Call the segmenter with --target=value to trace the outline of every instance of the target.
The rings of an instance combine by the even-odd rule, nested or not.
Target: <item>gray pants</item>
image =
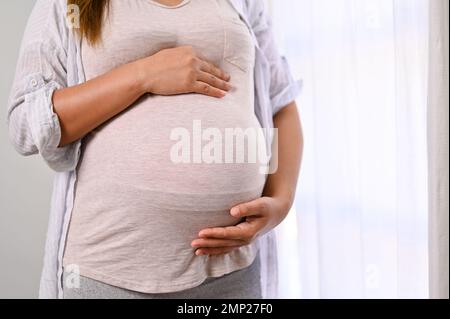
[[[209,278],[203,283],[200,286],[179,292],[159,294],[149,294],[132,291],[110,285],[82,276],[80,278],[80,288],[68,288],[64,287],[64,298],[67,299],[261,299],[260,266],[259,256],[258,255],[252,265],[247,268],[234,272],[218,278]],[[66,274],[64,274],[64,283],[66,278]]]

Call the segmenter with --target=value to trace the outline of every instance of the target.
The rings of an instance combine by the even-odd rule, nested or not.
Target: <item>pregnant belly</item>
[[[201,121],[203,128],[215,128],[217,132],[224,132],[227,128],[260,129],[258,122],[251,111],[223,100],[201,99],[193,95],[186,96],[146,98],[124,113],[104,125],[87,137],[79,166],[74,207],[69,234],[67,255],[77,255],[76,259],[97,259],[101,256],[109,256],[108,264],[118,264],[115,259],[127,256],[139,256],[148,263],[148,258],[159,265],[170,260],[170,256],[193,255],[190,243],[202,228],[233,225],[240,222],[229,214],[230,208],[239,203],[250,201],[261,196],[266,178],[260,171],[260,161],[249,163],[211,163],[197,162],[175,163],[171,157],[171,151],[176,141],[170,139],[173,130],[182,128],[191,134],[190,146],[194,143],[192,133],[193,121]],[[260,148],[264,145],[260,138],[257,143]],[[193,147],[187,147],[192,151],[189,158],[193,159]],[[227,146],[221,145],[224,152]]]
[[[143,264],[149,269],[161,267],[161,265],[173,264],[175,259],[179,264],[169,271],[187,271],[189,263],[193,262],[194,251],[190,244],[196,237],[199,231],[205,228],[235,225],[240,221],[229,214],[229,208],[235,204],[260,197],[262,188],[258,187],[246,192],[230,193],[170,193],[132,187],[128,184],[112,180],[107,183],[100,182],[95,188],[88,186],[77,191],[75,205],[72,216],[65,255],[66,263],[83,265],[93,269],[100,269],[105,273],[118,273],[118,266],[123,271],[129,272],[142,271]],[[173,272],[165,273],[168,279],[178,277]],[[192,188],[195,189],[195,181]]]
[[[173,193],[235,193],[244,192],[261,186],[265,181],[265,177],[260,171],[264,161],[257,155],[266,152],[263,134],[252,108],[223,100],[193,94],[168,97],[159,96],[147,97],[128,110],[93,132],[87,139],[78,171],[80,184],[88,183],[92,180],[105,179],[113,179],[134,188]],[[226,138],[233,130],[250,132],[244,144],[240,138]],[[256,150],[256,157],[247,156]],[[237,158],[244,150],[244,157]]]

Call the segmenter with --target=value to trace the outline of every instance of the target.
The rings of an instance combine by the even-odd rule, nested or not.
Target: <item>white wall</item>
[[[9,143],[6,122],[7,103],[22,35],[28,16],[35,2],[31,0],[16,0],[14,1],[0,1],[0,37],[2,41],[0,53],[0,99],[1,103],[0,120],[0,298],[37,298],[38,292],[39,280],[42,262],[52,182],[52,173],[38,157],[24,158],[17,154]]]

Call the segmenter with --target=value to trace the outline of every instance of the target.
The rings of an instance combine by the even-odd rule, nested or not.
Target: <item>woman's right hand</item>
[[[228,74],[194,52],[193,48],[189,46],[175,47],[177,48],[164,49],[149,57],[136,61],[140,78],[144,86],[144,90],[148,93],[160,95],[175,95],[189,93],[197,93],[219,98],[223,98],[231,88],[230,82],[230,77]]]
[[[152,56],[126,64],[88,81],[75,86],[60,89],[55,91],[52,98],[54,110],[58,116],[61,128],[61,135],[60,146],[65,146],[83,137],[97,127],[123,111],[131,105],[145,93],[151,93],[159,95],[172,95],[188,93],[197,93],[220,98],[224,96],[231,87],[229,83],[230,77],[211,63],[198,56],[191,47],[180,47],[161,51]]]

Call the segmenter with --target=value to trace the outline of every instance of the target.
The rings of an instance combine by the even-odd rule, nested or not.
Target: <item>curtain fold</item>
[[[295,206],[288,219],[278,230],[280,296],[294,298],[428,298],[428,232],[427,147],[428,19],[429,0],[275,0],[271,4],[278,46],[288,59],[295,75],[304,79],[304,91],[298,102],[304,124],[305,142],[304,159]]]
[[[449,83],[449,0],[430,0],[430,43],[429,47],[430,53],[428,121],[429,180],[429,205],[430,209],[429,222],[429,256],[430,278],[430,298],[449,299],[449,293],[449,172],[449,93],[448,89]]]

